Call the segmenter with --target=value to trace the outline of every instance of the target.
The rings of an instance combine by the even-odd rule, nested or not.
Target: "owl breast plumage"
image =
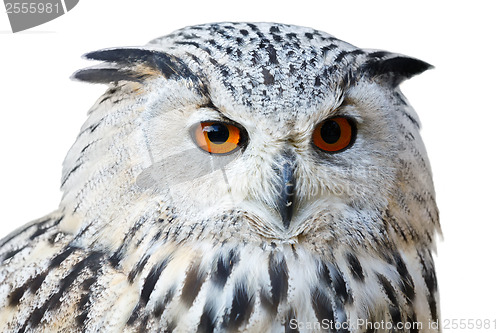
[[[85,56],[100,63],[74,73],[75,80],[108,84],[108,90],[96,102],[64,162],[62,180],[63,196],[58,210],[13,232],[0,242],[0,331],[5,332],[310,332],[436,332],[439,318],[438,294],[432,252],[439,223],[430,168],[419,132],[419,119],[399,89],[399,83],[430,68],[424,61],[383,51],[360,49],[314,29],[274,23],[220,23],[187,27],[137,48],[112,48],[89,53]]]

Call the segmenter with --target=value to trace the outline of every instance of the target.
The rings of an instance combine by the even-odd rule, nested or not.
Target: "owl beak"
[[[295,185],[294,171],[295,167],[295,159],[292,153],[286,152],[281,155],[281,166],[278,171],[279,177],[279,194],[277,198],[276,203],[277,209],[281,217],[284,227],[288,228],[290,224],[292,218],[294,207]]]

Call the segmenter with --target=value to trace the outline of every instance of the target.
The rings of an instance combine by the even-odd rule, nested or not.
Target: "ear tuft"
[[[433,66],[425,62],[418,59],[400,55],[391,54],[386,52],[378,51],[368,55],[369,59],[361,68],[362,72],[373,77],[380,77],[388,81],[393,86],[397,86],[404,81],[429,69],[433,68]]]
[[[168,79],[184,79],[198,81],[198,77],[191,71],[183,61],[172,55],[156,50],[140,48],[113,48],[95,51],[85,54],[84,57],[91,60],[103,61],[104,63],[99,65],[83,69],[73,74],[72,78],[86,82],[99,83],[109,83],[123,80],[128,81],[142,81],[147,78],[153,76],[162,76]]]
[[[104,68],[97,66],[85,68],[74,73],[71,78],[75,80],[86,82],[107,84],[113,82],[124,81],[128,81],[141,82],[145,77],[145,75],[141,75],[135,71],[125,69],[108,67],[109,68]]]

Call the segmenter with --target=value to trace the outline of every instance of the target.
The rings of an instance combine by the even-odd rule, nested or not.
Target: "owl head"
[[[88,53],[85,57],[102,63],[74,73],[74,78],[88,82],[109,84],[109,89],[95,104],[64,164],[62,187],[64,194],[61,206],[66,213],[66,229],[95,231],[96,239],[104,239],[111,233],[125,234],[139,216],[156,216],[163,210],[175,217],[175,227],[188,238],[208,229],[215,240],[223,241],[303,243],[319,248],[325,243],[340,242],[364,247],[377,246],[394,240],[429,244],[439,224],[430,169],[419,131],[419,120],[398,87],[401,82],[430,68],[429,64],[413,58],[382,51],[360,49],[317,30],[289,25],[266,23],[219,23],[188,27],[152,41],[144,47],[114,48]]]

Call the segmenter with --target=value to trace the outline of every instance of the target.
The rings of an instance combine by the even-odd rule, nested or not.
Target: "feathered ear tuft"
[[[380,51],[379,51],[368,54],[368,59],[365,64],[361,66],[361,71],[366,75],[374,77],[379,77],[385,80],[394,87],[399,85],[404,81],[429,69],[433,68],[433,66],[425,62],[418,59],[396,54]]]
[[[163,76],[167,79],[179,79],[198,80],[198,78],[187,66],[183,61],[176,57],[160,51],[156,50],[137,48],[112,48],[91,52],[84,55],[85,58],[92,60],[104,61],[106,63],[95,66],[85,68],[74,73],[72,78],[78,80],[95,83],[110,83],[123,80],[128,81],[136,81],[140,82],[151,76]]]

